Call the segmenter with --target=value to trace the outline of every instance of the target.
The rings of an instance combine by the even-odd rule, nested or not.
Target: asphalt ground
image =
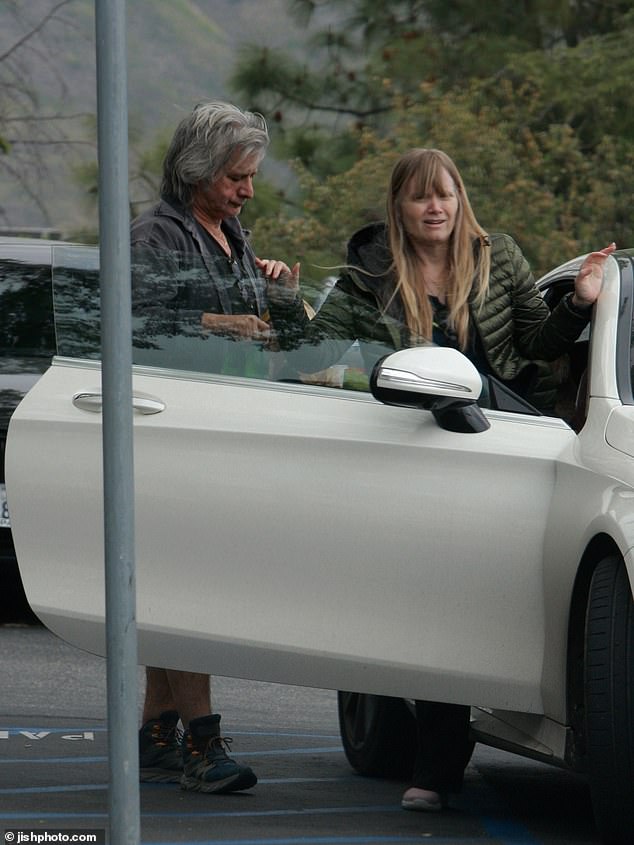
[[[480,747],[467,771],[465,789],[450,811],[438,815],[403,812],[398,804],[405,784],[357,776],[348,766],[339,740],[335,692],[214,678],[215,708],[223,714],[223,733],[233,736],[233,757],[249,762],[258,774],[259,784],[249,792],[224,796],[187,793],[174,784],[142,784],[140,790],[141,840],[156,845],[179,843],[227,845],[355,845],[362,843],[439,843],[453,845],[600,845],[593,826],[586,787],[580,780],[546,766]],[[48,835],[109,830],[105,661],[65,645],[39,626],[0,627],[0,833],[10,845],[23,845],[6,834],[16,829]]]

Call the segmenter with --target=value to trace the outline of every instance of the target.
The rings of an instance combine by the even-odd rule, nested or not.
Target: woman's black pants
[[[462,787],[464,772],[473,751],[473,744],[469,737],[470,706],[416,700],[416,711],[418,745],[412,783],[416,787],[443,793],[460,791]]]

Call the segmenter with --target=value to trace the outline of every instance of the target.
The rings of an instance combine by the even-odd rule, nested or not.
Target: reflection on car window
[[[172,251],[137,248],[132,250],[132,295],[134,363],[165,368],[267,379],[271,368],[268,342],[232,336],[227,325],[216,333],[206,330],[203,324],[203,314],[256,316],[264,312],[264,279],[240,273],[237,264],[214,256],[184,255]]]
[[[379,313],[374,299],[347,293],[345,278],[337,284],[331,276],[303,274],[300,295],[279,294],[260,276],[223,257],[187,255],[167,250],[159,251],[135,247],[131,254],[133,364],[167,370],[289,382],[303,385],[369,391],[369,377],[377,361],[394,350],[411,344],[397,309],[389,306]],[[99,251],[94,247],[61,245],[53,247],[53,281],[57,353],[62,356],[95,359],[100,357]],[[570,421],[574,413],[577,386],[587,359],[587,335],[554,367],[558,385],[558,415]],[[503,410],[531,413],[525,402],[505,402]],[[491,391],[483,391],[483,407],[499,407],[489,403]],[[29,267],[30,274],[47,276],[45,268]],[[2,308],[4,323],[11,310]],[[206,314],[218,319],[206,321]],[[2,333],[10,337],[10,327]]]
[[[52,260],[53,278],[53,297],[57,351],[58,355],[70,357],[95,359],[100,357],[100,302],[99,279],[99,253],[97,247],[64,245],[54,247]]]
[[[332,280],[327,277],[303,278],[300,296],[273,289],[264,279],[236,261],[217,256],[185,255],[174,252],[137,247],[132,252],[133,345],[134,363],[180,370],[367,390],[369,373],[376,360],[391,349],[375,342],[376,351],[361,342],[347,313],[339,320],[335,317],[340,309],[350,310],[354,304],[342,293],[332,289]]]
[[[50,266],[28,263],[17,258],[0,260],[0,355],[4,358],[40,357],[50,359],[55,351],[52,311],[51,271]]]
[[[368,390],[369,375],[375,362],[395,347],[364,336],[357,328],[359,307],[337,288],[333,290],[334,278],[319,273],[303,275],[300,295],[289,300],[268,295],[264,278],[246,274],[235,263],[216,257],[134,248],[131,255],[133,364],[165,369],[299,383],[310,385]],[[98,360],[100,356],[99,252],[97,247],[64,245],[54,247],[52,267],[57,355]],[[265,323],[267,327],[248,337],[236,332],[233,319],[253,316]],[[210,329],[202,323],[205,313],[223,317],[220,324]],[[389,317],[395,338],[402,329]]]

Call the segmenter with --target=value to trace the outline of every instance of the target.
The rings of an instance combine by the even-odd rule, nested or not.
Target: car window
[[[403,345],[407,332],[393,307],[378,315],[374,299],[348,295],[345,285],[334,284],[333,276],[302,271],[301,305],[279,298],[268,302],[265,281],[224,258],[180,254],[172,250],[156,251],[142,247],[131,250],[133,364],[167,370],[295,383],[311,386],[369,391],[369,378],[376,361]],[[100,356],[98,249],[94,247],[56,246],[53,255],[53,280],[58,355],[94,359]],[[588,334],[554,365],[558,387],[557,414],[573,425],[579,386],[587,363]],[[551,308],[571,287],[572,279],[557,279],[543,293]],[[507,387],[498,403],[490,407],[521,413],[535,411],[523,401],[513,402]],[[237,325],[243,319],[256,320],[256,337],[244,337]],[[221,319],[211,328],[202,324],[205,313]]]
[[[99,277],[99,252],[97,247],[70,245],[53,246],[52,264],[56,344],[58,355],[69,357],[95,359],[100,358],[100,300]]]
[[[588,361],[591,324],[588,324],[580,336],[567,353],[552,363],[557,387],[557,394],[555,407],[556,415],[565,420],[575,431],[579,431],[585,422],[588,384]],[[545,300],[552,310],[566,294],[574,290],[574,277],[562,277],[553,281],[541,291]]]
[[[300,300],[282,296],[267,303],[266,283],[261,276],[224,258],[176,253],[172,250],[155,251],[141,246],[131,253],[133,364],[168,370],[278,381],[368,391],[370,373],[377,360],[394,349],[403,327],[390,316],[381,320],[378,340],[375,336],[377,317],[372,309],[369,326],[357,304],[342,291],[333,292],[333,278],[320,272],[302,274]],[[98,249],[89,247],[57,247],[53,259],[54,304],[58,354],[69,357],[96,358],[100,355]],[[212,327],[203,323],[203,314],[217,320]],[[254,321],[243,331],[244,320]]]
[[[53,321],[51,271],[48,259],[42,263],[34,263],[25,255],[21,257],[17,254],[13,257],[3,257],[0,261],[0,354],[3,359],[12,358],[17,362],[26,358],[37,358],[50,359],[55,349]]]
[[[133,364],[170,370],[271,380],[368,391],[370,372],[376,360],[393,349],[380,343],[363,344],[345,328],[336,327],[336,337],[331,337],[332,315],[342,315],[351,307],[345,295],[339,293],[327,330],[309,331],[312,319],[331,293],[334,279],[321,273],[303,274],[300,311],[283,304],[267,306],[264,280],[257,275],[245,277],[224,259],[215,259],[210,274],[208,257],[181,255],[174,251],[157,252],[134,248],[131,255]],[[90,359],[100,358],[100,304],[99,251],[96,246],[56,245],[51,253],[56,354],[66,357]],[[203,313],[221,315],[224,309],[233,317],[258,316],[271,327],[254,338],[243,338],[226,325],[213,330],[204,329],[201,320]]]

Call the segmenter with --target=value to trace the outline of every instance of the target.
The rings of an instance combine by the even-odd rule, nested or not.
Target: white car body
[[[589,359],[588,419],[578,434],[560,418],[485,409],[488,430],[464,433],[444,430],[429,410],[381,405],[369,393],[135,365],[133,375],[138,656],[141,663],[216,674],[396,697],[433,699],[474,705],[475,738],[575,768],[577,750],[573,736],[571,654],[579,647],[581,607],[573,604],[594,560],[613,552],[623,559],[631,585],[634,579],[634,406],[623,403],[617,376],[617,327],[621,305],[621,276],[617,259],[606,262],[603,292],[594,310]],[[105,654],[100,362],[58,357],[14,413],[9,433],[6,476],[18,560],[30,604],[47,627],[71,643],[99,654]],[[573,279],[581,258],[559,268],[543,282]],[[464,360],[443,374],[457,384],[469,373]]]
[[[429,413],[384,407],[370,398],[274,386],[134,374],[134,395],[162,401],[164,412],[135,417],[137,611],[141,662],[198,671],[329,688],[353,688],[375,693],[420,696],[431,686],[440,700],[475,701],[508,709],[544,712],[542,678],[546,656],[544,625],[546,614],[542,561],[544,543],[559,557],[561,532],[547,537],[558,463],[565,454],[574,487],[582,470],[576,465],[573,432],[556,418],[497,419],[487,433],[462,437],[440,429]],[[100,393],[99,370],[58,361],[31,393],[18,419],[47,428],[45,454],[26,446],[34,439],[34,430],[12,431],[10,456],[20,455],[20,477],[36,479],[38,489],[29,490],[31,528],[21,537],[19,511],[13,518],[20,560],[47,559],[22,569],[29,601],[45,624],[65,638],[103,653],[104,587],[100,415],[78,412],[71,399],[78,393]],[[474,537],[493,508],[500,526],[498,537],[487,546],[487,560],[474,561]],[[570,567],[559,602],[569,591],[576,569]],[[76,611],[69,617],[70,592]],[[553,714],[561,718],[561,700]]]

